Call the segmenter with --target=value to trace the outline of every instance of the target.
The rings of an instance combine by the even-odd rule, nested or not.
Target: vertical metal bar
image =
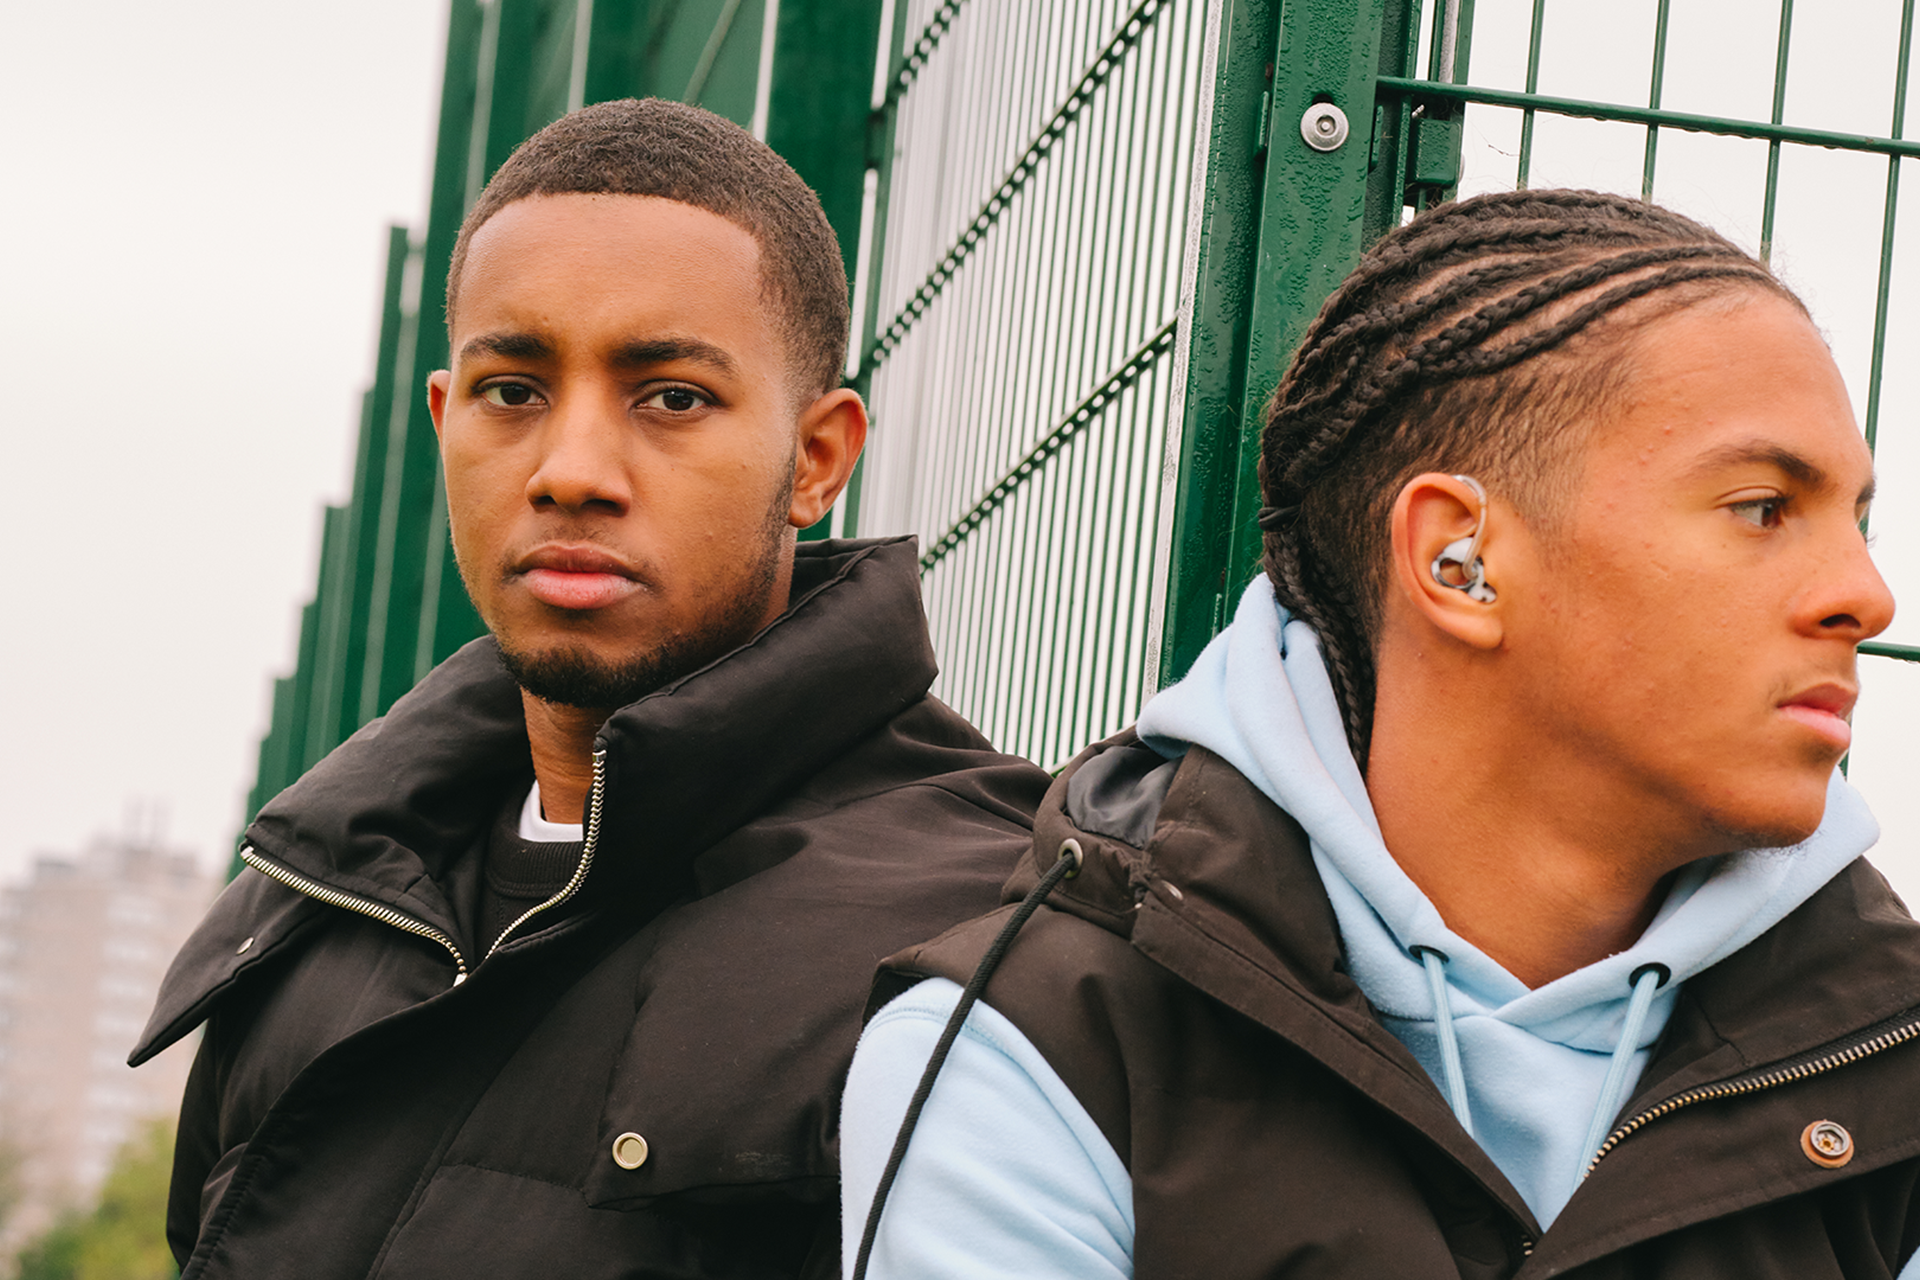
[[[292,748],[297,694],[295,677],[287,675],[274,680],[268,733],[263,739],[260,755],[260,774],[254,793],[253,814],[299,776]]]
[[[1460,20],[1460,0],[1442,0],[1443,6],[1436,36],[1436,48],[1432,78],[1442,83],[1456,83],[1456,57]]]
[[[776,47],[778,43],[779,0],[763,0],[763,21],[757,69],[753,113],[749,128],[754,137],[763,141],[767,139],[772,93],[772,84]]]
[[[1539,73],[1545,5],[1547,0],[1533,0],[1525,90],[1528,94],[1538,93]],[[1535,117],[1535,112],[1530,108],[1523,110],[1521,137],[1517,164],[1516,189],[1525,189],[1529,184]]]
[[[282,786],[288,785],[305,772],[312,762],[307,756],[308,727],[313,707],[313,691],[315,680],[315,655],[318,645],[320,607],[317,595],[315,600],[306,604],[302,609],[298,655],[292,679],[291,717],[287,747],[287,771]]]
[[[394,402],[400,391],[397,380],[403,344],[410,344],[413,314],[417,306],[417,277],[409,234],[404,227],[389,227],[386,269],[373,383],[366,397],[366,410],[357,451],[352,498],[353,597],[350,603],[351,620],[344,657],[345,672],[339,692],[338,723],[346,734],[372,717],[364,711],[367,655],[379,629],[374,624],[380,531],[382,527]],[[410,277],[416,297],[408,299]]]
[[[493,95],[502,7],[506,0],[478,0],[482,21],[475,64],[474,95],[465,169],[463,208],[472,207],[484,185],[488,170],[487,161],[488,140],[492,124]]]
[[[881,0],[865,141],[864,170],[871,175],[871,199],[861,217],[865,232],[860,249],[867,259],[865,286],[856,305],[858,320],[851,337],[855,370],[850,384],[873,406],[875,399],[873,348],[883,319],[882,302],[893,256],[889,251],[889,214],[892,198],[899,107],[889,100],[890,88],[902,62],[908,0]],[[844,532],[855,537],[863,530],[864,491],[869,459],[864,454],[851,477],[845,499]]]
[[[1786,85],[1791,39],[1793,0],[1781,0],[1771,121],[1775,124],[1783,123]],[[1762,261],[1770,261],[1775,221],[1781,142],[1770,141],[1764,197],[1760,252]]]
[[[723,0],[722,6],[680,99],[684,103],[698,103],[703,94],[722,45],[726,42],[741,4],[741,0]]]
[[[1656,25],[1648,105],[1657,109],[1662,105],[1664,70],[1668,37],[1670,0],[1659,0],[1656,19]],[[1643,167],[1642,198],[1649,201],[1653,198],[1656,170],[1659,126],[1649,125],[1646,131]]]
[[[338,712],[345,669],[344,656],[350,613],[352,556],[349,541],[351,523],[348,507],[329,505],[323,511],[322,549],[314,601],[315,635],[311,654],[306,657],[311,669],[303,674],[308,692],[303,741],[297,745],[307,768],[318,762],[339,740]]]
[[[1901,157],[1890,155],[1884,205],[1882,238],[1864,434],[1869,450],[1875,450],[1884,370],[1885,342],[1890,296],[1901,165]],[[1915,7],[1915,0],[1903,0],[1890,138],[1903,138]]]
[[[1274,91],[1276,118],[1291,127],[1276,129],[1267,161],[1251,309],[1237,475],[1226,517],[1232,543],[1224,567],[1226,584],[1216,600],[1215,616],[1224,621],[1243,583],[1258,570],[1263,539],[1256,525],[1261,409],[1320,304],[1359,259],[1366,216],[1368,148],[1356,137],[1330,153],[1307,148],[1296,125],[1318,93],[1351,110],[1364,110],[1374,102],[1387,0],[1317,0],[1283,6]]]
[[[394,407],[389,427],[387,472],[383,492],[361,703],[362,719],[382,713],[414,683],[414,657],[423,608],[422,589],[429,541],[427,527],[438,464],[437,444],[425,415],[421,384],[426,372],[438,368],[445,356],[444,285],[452,246],[465,211],[479,94],[478,77],[486,19],[500,0],[484,8],[475,0],[454,0],[451,12],[428,218],[422,248],[409,260],[405,305],[412,312],[396,360]]]
[[[566,110],[570,113],[584,106],[593,23],[594,0],[575,0],[572,55],[569,70]],[[778,0],[769,0],[770,4]]]
[[[1257,150],[1271,78],[1266,66],[1276,38],[1278,4],[1253,0],[1228,7],[1209,6],[1198,88],[1200,116],[1182,266],[1183,318],[1176,340],[1175,393],[1180,399],[1179,432],[1168,432],[1156,536],[1165,556],[1155,566],[1148,634],[1149,678],[1157,688],[1179,677],[1211,637],[1214,606],[1226,586],[1233,484],[1237,481],[1249,308],[1260,208],[1260,177],[1264,159]]]

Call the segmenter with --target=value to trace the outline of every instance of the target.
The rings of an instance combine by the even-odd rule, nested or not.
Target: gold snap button
[[[1800,1141],[1803,1152],[1814,1164],[1827,1168],[1839,1168],[1849,1163],[1854,1154],[1854,1144],[1850,1134],[1844,1127],[1830,1120],[1821,1120],[1809,1124],[1803,1131]]]
[[[621,1168],[631,1170],[639,1168],[648,1159],[649,1149],[647,1141],[638,1133],[628,1132],[617,1136],[612,1145],[612,1158]]]
[[[256,939],[252,936],[248,936],[237,948],[235,954],[244,954],[250,949]]]

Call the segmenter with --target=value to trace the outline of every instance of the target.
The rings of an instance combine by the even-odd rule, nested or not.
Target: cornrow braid
[[[1578,190],[1532,190],[1491,194],[1434,208],[1379,240],[1324,303],[1266,409],[1259,470],[1264,502],[1263,563],[1281,604],[1316,631],[1355,757],[1366,768],[1375,694],[1375,647],[1388,575],[1388,518],[1401,487],[1425,471],[1473,473],[1530,520],[1554,520],[1582,427],[1604,419],[1624,388],[1626,362],[1607,356],[1640,327],[1685,306],[1737,290],[1759,289],[1802,304],[1763,264],[1712,230],[1679,214],[1633,198]]]

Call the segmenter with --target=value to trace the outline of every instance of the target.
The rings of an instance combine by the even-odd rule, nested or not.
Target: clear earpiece
[[[1476,555],[1469,564],[1465,558],[1472,554],[1475,538],[1461,538],[1447,545],[1431,564],[1431,575],[1438,584],[1467,594],[1469,598],[1481,603],[1492,603],[1497,597],[1495,590],[1485,581],[1483,560]],[[1465,581],[1459,582],[1450,581],[1446,573],[1448,565],[1456,567]]]

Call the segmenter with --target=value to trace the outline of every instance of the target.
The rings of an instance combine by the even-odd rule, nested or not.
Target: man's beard
[[[693,629],[668,636],[647,651],[616,659],[603,659],[583,649],[556,647],[536,652],[516,649],[510,636],[495,634],[500,659],[507,671],[525,691],[546,702],[593,710],[609,710],[628,705],[700,669],[748,641],[765,618],[783,560],[791,554],[784,532],[795,476],[790,468],[757,543],[748,553],[754,557],[750,574],[719,612],[696,621]]]
[[[771,585],[770,573],[757,575],[749,591],[736,596],[723,615],[704,620],[699,630],[671,636],[647,651],[619,659],[604,659],[582,649],[556,648],[522,653],[500,638],[498,650],[503,666],[523,689],[545,702],[603,711],[628,705],[703,667],[746,641],[764,612]]]

